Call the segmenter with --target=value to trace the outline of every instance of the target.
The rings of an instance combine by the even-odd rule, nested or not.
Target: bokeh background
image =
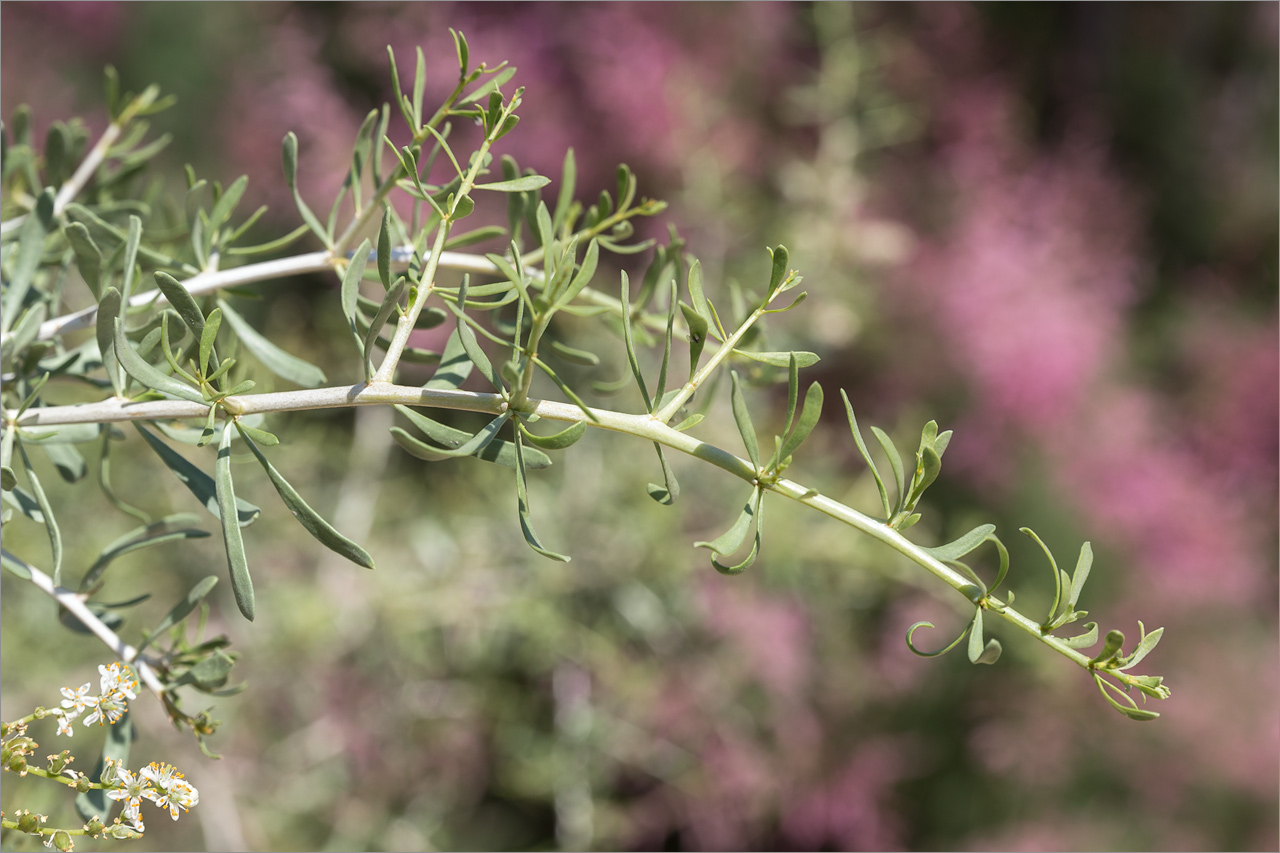
[[[503,151],[557,180],[565,147],[576,149],[581,199],[609,186],[618,161],[638,171],[642,193],[672,202],[653,233],[677,225],[717,293],[727,279],[757,284],[768,271],[764,245],[787,244],[811,300],[770,327],[774,344],[818,351],[828,411],[793,473],[870,512],[878,505],[835,399],[845,387],[864,424],[882,424],[907,447],[928,418],[957,431],[915,538],[931,542],[992,520],[1014,552],[1013,587],[1034,612],[1049,579],[1040,557],[1014,530],[1033,526],[1069,566],[1085,538],[1099,555],[1083,604],[1104,627],[1166,626],[1165,640],[1144,666],[1173,687],[1158,722],[1136,725],[1109,710],[1080,671],[1013,636],[995,668],[911,656],[902,635],[917,618],[959,628],[963,610],[919,572],[851,531],[774,502],[761,560],[743,577],[719,577],[691,541],[716,535],[743,498],[718,472],[677,461],[686,496],[670,510],[643,494],[657,463],[614,436],[589,436],[532,487],[544,539],[575,557],[568,565],[538,559],[519,538],[509,476],[475,461],[429,466],[387,448],[388,412],[322,412],[280,417],[278,465],[343,530],[368,544],[380,567],[369,576],[319,550],[256,483],[265,518],[247,532],[261,603],[250,625],[221,597],[210,626],[233,638],[247,692],[218,702],[220,762],[209,761],[140,700],[138,758],[175,761],[201,790],[202,805],[177,825],[153,816],[139,849],[416,850],[431,848],[1245,850],[1277,848],[1277,225],[1277,4],[773,4],[7,3],[0,7],[3,115],[31,103],[37,130],[75,114],[102,129],[101,67],[112,63],[133,90],[155,81],[181,101],[153,124],[174,137],[162,160],[177,193],[183,163],[224,182],[249,174],[246,204],[269,203],[264,238],[297,224],[278,165],[285,131],[299,135],[304,195],[327,210],[363,115],[388,98],[387,43],[406,67],[419,44],[428,56],[428,99],[445,95],[455,75],[450,26],[468,35],[473,59],[516,64],[526,106]],[[55,625],[52,604],[5,576],[1,655],[6,719],[91,676],[100,651]],[[255,319],[338,381],[359,369],[344,341],[334,281],[301,278],[263,289]],[[114,570],[119,590],[158,588],[155,616],[201,575],[226,571],[216,535],[202,546],[144,551]],[[192,509],[180,486],[142,454],[117,485],[149,508]],[[133,524],[89,495],[73,511],[83,559]],[[4,808],[38,807],[39,786],[5,779]],[[771,398],[755,398],[763,433]]]

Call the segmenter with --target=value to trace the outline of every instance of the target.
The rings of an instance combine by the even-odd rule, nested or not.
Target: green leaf
[[[644,402],[646,411],[653,411],[653,405],[647,387],[640,369],[634,346],[629,288],[629,281],[626,271],[621,271],[621,293],[622,321],[624,341],[631,370]]]
[[[1140,663],[1157,645],[1163,634],[1163,627],[1157,629],[1149,634],[1145,632],[1145,626],[1139,620],[1140,634],[1140,640],[1133,653],[1120,659],[1116,668],[1122,670],[1126,670]]]
[[[745,540],[756,514],[760,489],[755,488],[739,515],[729,529],[712,541],[698,541],[694,543],[694,547],[706,548],[719,555],[728,555],[737,551]]]
[[[450,306],[457,317],[457,329],[460,340],[468,356],[475,366],[496,390],[502,391],[503,387],[501,380],[484,351],[480,346],[475,334],[466,321],[464,312],[462,308],[466,303],[466,296],[469,282],[465,276],[463,282],[459,290],[457,306]]]
[[[207,576],[190,590],[184,598],[175,604],[155,628],[145,634],[144,638],[138,647],[138,654],[147,647],[154,638],[161,635],[174,625],[179,623],[199,605],[217,583],[217,576]]]
[[[18,317],[42,258],[46,236],[54,227],[54,188],[46,187],[37,198],[34,210],[27,216],[19,230],[17,256],[6,283],[6,292],[0,300],[0,328],[7,332]]]
[[[555,298],[557,307],[562,307],[569,304],[593,278],[597,268],[599,249],[598,241],[593,238],[589,243],[582,262],[576,275],[565,290]]]
[[[61,568],[63,556],[63,544],[59,526],[53,513],[51,504],[30,461],[23,442],[18,438],[17,445],[33,495],[43,517],[43,522],[50,542],[52,559],[52,569],[50,573],[55,587],[61,585]]]
[[[523,192],[540,189],[550,184],[550,179],[539,175],[527,175],[515,179],[483,184],[475,184],[474,189],[502,192]]]
[[[771,297],[782,283],[786,275],[789,256],[785,246],[780,245],[770,251],[772,259],[772,266],[769,286],[766,293]]]
[[[681,432],[691,428],[701,422],[706,416],[701,413],[694,413],[672,428],[677,432]]]
[[[936,627],[933,623],[926,621],[921,621],[910,625],[906,635],[906,644],[911,652],[922,657],[938,657],[952,650],[970,633],[972,624],[968,625],[958,637],[944,647],[934,652],[922,651],[914,645],[913,636],[916,631],[921,628],[928,628],[932,629]]]
[[[159,288],[193,334],[196,340],[200,339],[206,322],[204,315],[194,298],[184,286],[170,275],[162,271],[156,271],[153,276]]]
[[[1078,649],[1093,646],[1098,641],[1098,626],[1096,622],[1089,622],[1084,625],[1085,632],[1074,637],[1060,637],[1063,644],[1069,647]]]
[[[224,300],[219,299],[218,304],[223,314],[242,343],[263,365],[275,375],[306,388],[318,387],[326,382],[326,376],[320,368],[281,349],[255,329]]]
[[[392,284],[390,269],[391,242],[390,227],[390,207],[386,206],[384,210],[378,235],[377,248],[377,270],[385,291],[390,291]]]
[[[455,236],[450,236],[444,245],[444,250],[453,250],[503,236],[507,233],[505,229],[499,226],[484,226]]]
[[[820,357],[814,353],[801,351],[791,352],[754,352],[734,348],[733,354],[776,367],[788,368],[793,355],[799,368],[806,368],[818,363]]]
[[[199,337],[198,362],[198,367],[201,373],[208,373],[209,358],[214,354],[214,347],[216,336],[221,324],[222,314],[219,308],[215,308],[210,314]]]
[[[1000,657],[1002,649],[1001,645],[995,638],[983,644],[983,611],[980,607],[975,609],[975,615],[970,627],[967,652],[970,662],[974,664],[994,664]]]
[[[102,259],[101,252],[92,238],[86,226],[81,223],[75,222],[66,226],[64,232],[75,255],[77,268],[82,278],[89,287],[95,298],[100,298]]]
[[[538,553],[551,559],[563,562],[569,562],[571,557],[551,551],[542,545],[531,523],[531,514],[528,500],[526,478],[526,469],[521,434],[517,432],[515,444],[515,464],[518,511],[522,531],[528,545]]]
[[[544,450],[560,450],[568,447],[577,442],[586,433],[586,422],[580,421],[559,432],[544,436],[536,434],[529,430],[522,420],[517,420],[517,426],[521,434],[532,444]]]
[[[759,469],[759,455],[757,438],[750,417],[741,388],[740,380],[736,371],[731,371],[732,385],[731,401],[733,414],[750,461],[755,468]]]
[[[358,330],[356,316],[360,283],[367,264],[371,242],[366,238],[361,243],[349,261],[343,276],[340,295],[343,314],[347,318],[349,328],[357,347],[363,356],[364,352],[363,337]]]
[[[1121,650],[1125,639],[1123,632],[1113,629],[1107,633],[1102,650],[1091,659],[1090,663],[1106,666],[1116,657]]]
[[[431,378],[425,383],[424,388],[433,389],[457,390],[473,370],[474,364],[468,356],[460,337],[459,332],[455,329],[450,335],[441,354],[439,366]]]
[[[1076,567],[1073,573],[1067,601],[1067,611],[1074,610],[1081,594],[1083,587],[1089,576],[1093,560],[1091,544],[1087,541],[1082,544]]]
[[[445,455],[447,450],[459,448],[466,442],[475,438],[472,434],[439,423],[405,406],[397,405],[394,407],[428,437],[444,448],[427,445],[399,428],[392,427],[393,436],[409,454],[430,461],[437,461],[452,457]],[[476,458],[511,468],[515,465],[514,447],[512,443],[502,439],[495,438],[475,454]],[[552,459],[539,450],[525,447],[524,452],[526,469],[537,469],[550,467]]]
[[[0,552],[0,566],[22,580],[30,580],[32,576],[30,566],[20,559],[6,551]]]
[[[793,454],[807,438],[815,427],[820,419],[824,396],[820,384],[815,381],[811,385],[806,393],[800,418],[795,427],[782,446],[778,459],[780,463]]]
[[[283,143],[283,163],[286,183],[292,194],[300,214],[304,221],[316,236],[320,238],[326,248],[332,248],[332,239],[327,231],[303,200],[297,188],[296,182],[297,172],[297,148],[298,144],[296,135],[291,131],[286,134]]]
[[[216,232],[228,219],[240,202],[248,183],[248,175],[242,175],[229,185],[222,193],[209,215],[209,230],[211,238]]]
[[[921,550],[939,560],[946,561],[958,560],[980,546],[996,529],[995,524],[985,524],[974,528],[967,533],[953,541],[944,545],[932,547],[920,547]]]
[[[215,518],[221,519],[221,509],[217,498],[216,485],[213,478],[206,474],[136,422],[133,424],[165,464]],[[259,508],[241,499],[236,499],[236,515],[239,526],[247,526],[257,520],[260,513]]]
[[[132,377],[148,388],[156,390],[173,397],[199,403],[207,403],[200,391],[173,377],[163,373],[140,357],[125,337],[122,317],[115,320],[114,347],[115,354],[124,370]]]
[[[196,523],[197,517],[188,513],[178,513],[166,516],[154,522],[145,524],[121,536],[105,547],[86,572],[79,585],[80,592],[88,592],[96,585],[110,563],[122,556],[142,548],[173,541],[209,537],[209,533],[201,529],[178,526]]]
[[[852,434],[858,449],[874,478],[880,495],[885,513],[885,520],[890,519],[893,513],[885,485],[876,465],[867,448],[857,424],[856,418],[846,393],[842,389],[840,393],[845,406]]]
[[[563,163],[561,184],[558,192],[556,208],[553,217],[553,226],[555,230],[561,231],[572,227],[572,223],[568,223],[569,213],[573,206],[576,187],[576,162],[573,148],[568,148]]]
[[[601,363],[599,356],[592,352],[571,347],[556,339],[552,339],[549,343],[549,349],[559,357],[574,364],[591,367],[597,366]]]
[[[276,469],[260,450],[245,427],[237,423],[237,429],[265,471],[282,500],[301,525],[321,544],[348,560],[367,569],[374,569],[374,561],[365,549],[343,535],[306,503],[299,494]]]
[[[253,621],[255,613],[255,597],[240,526],[233,520],[238,510],[231,473],[231,442],[233,431],[225,424],[215,466],[216,497],[226,550],[230,577],[236,602],[241,612],[249,621]]]
[[[73,445],[65,443],[41,443],[41,447],[54,465],[63,480],[69,483],[77,482],[84,477],[87,472],[87,466],[83,456]]]
[[[658,456],[664,477],[664,486],[651,483],[647,484],[647,493],[652,499],[661,504],[669,506],[675,503],[680,494],[680,487],[675,475],[666,458],[661,444],[654,442],[654,446]]]
[[[407,290],[407,281],[404,276],[400,276],[386,294],[377,313],[371,322],[370,326],[364,337],[362,344],[366,380],[371,379],[374,374],[372,359],[374,344],[386,323],[397,308],[401,299]]]
[[[873,426],[872,430],[888,460],[898,488],[898,502],[895,512],[900,511],[904,508],[907,495],[905,475],[901,458],[898,451],[890,438],[883,430]]]

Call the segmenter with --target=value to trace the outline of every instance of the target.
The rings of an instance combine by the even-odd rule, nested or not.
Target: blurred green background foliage
[[[475,58],[513,63],[526,90],[522,123],[501,151],[557,180],[565,148],[575,148],[582,197],[609,186],[618,161],[637,170],[643,194],[672,202],[652,233],[676,224],[714,283],[765,276],[764,245],[787,244],[810,303],[770,326],[779,346],[816,350],[824,359],[805,375],[847,390],[860,416],[904,440],[929,417],[957,432],[915,538],[930,543],[991,520],[1013,549],[1013,588],[1032,602],[1045,595],[1039,554],[1008,532],[1032,525],[1061,556],[1091,538],[1099,555],[1083,607],[1129,632],[1136,617],[1168,629],[1153,664],[1175,691],[1158,722],[1138,727],[1108,710],[1079,673],[1014,639],[996,668],[912,657],[902,635],[917,618],[961,627],[964,609],[900,559],[826,520],[776,501],[762,559],[742,577],[719,577],[690,543],[715,536],[741,500],[714,470],[677,462],[686,497],[672,511],[643,494],[655,461],[617,436],[590,435],[531,483],[544,537],[575,557],[568,565],[537,559],[520,540],[508,476],[472,460],[427,466],[389,443],[390,413],[371,409],[282,415],[277,467],[379,562],[371,575],[330,557],[285,519],[265,519],[248,533],[259,578],[258,621],[243,623],[220,584],[212,626],[232,636],[249,691],[219,704],[221,762],[208,762],[141,696],[137,756],[179,762],[202,792],[195,819],[152,828],[138,849],[1276,849],[1277,821],[1277,4],[789,4],[7,3],[2,8],[3,115],[29,102],[37,131],[75,114],[102,131],[101,67],[112,63],[133,91],[155,81],[181,101],[153,124],[174,137],[164,159],[176,192],[183,163],[224,182],[249,174],[245,208],[267,202],[264,239],[297,225],[278,164],[282,135],[300,137],[303,195],[324,207],[340,183],[360,118],[390,95],[384,48],[427,51],[429,102],[454,81],[450,26],[466,33]],[[102,654],[6,576],[0,661],[6,719],[89,675]],[[352,372],[334,280],[300,277],[268,287],[247,313],[281,343],[341,377]],[[875,508],[876,496],[835,405],[793,470],[856,507]],[[165,602],[224,565],[216,538],[201,547],[147,551],[120,565],[112,584],[153,587]],[[118,491],[156,511],[189,509],[189,496],[147,460],[117,474]],[[130,524],[98,510],[97,496],[72,510],[85,560]],[[33,804],[6,783],[4,810]],[[621,360],[580,381],[621,376]]]

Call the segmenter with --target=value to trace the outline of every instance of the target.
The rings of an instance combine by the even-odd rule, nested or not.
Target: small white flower
[[[140,770],[140,774],[148,779],[155,788],[155,795],[151,798],[160,808],[169,808],[172,820],[177,820],[179,816],[179,809],[188,810],[199,802],[198,790],[184,779],[182,774],[171,765],[152,763]]]
[[[124,815],[126,819],[138,821],[141,802],[143,798],[154,800],[157,793],[152,790],[141,772],[136,776],[119,764],[115,769],[118,787],[107,792],[107,796],[112,799],[125,801]]]
[[[76,690],[64,687],[60,691],[65,698],[60,703],[63,708],[67,709],[69,716],[73,719],[91,705],[96,705],[97,699],[87,695],[91,685],[87,682]]]
[[[72,724],[75,715],[65,714],[59,714],[59,726],[56,734],[61,735],[65,734],[68,736],[72,736],[74,732],[74,728]]]

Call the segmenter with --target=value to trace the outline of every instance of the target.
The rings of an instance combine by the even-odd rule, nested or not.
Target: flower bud
[[[28,833],[38,833],[40,828],[40,824],[47,820],[47,816],[32,813],[28,810],[23,810],[16,814],[18,818],[17,823],[19,830]]]
[[[56,849],[65,853],[74,849],[74,842],[69,833],[65,830],[59,829],[52,835],[52,846]]]
[[[92,837],[97,838],[104,830],[104,825],[99,816],[95,815],[84,825],[84,830]]]

